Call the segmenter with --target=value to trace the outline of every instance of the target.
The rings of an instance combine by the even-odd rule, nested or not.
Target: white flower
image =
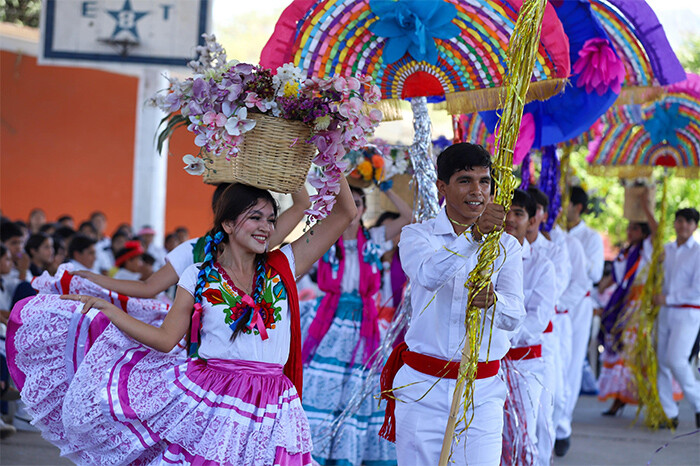
[[[202,175],[206,170],[204,160],[200,158],[194,156],[190,154],[186,154],[182,159],[186,166],[184,167],[185,171],[191,175]]]
[[[280,94],[283,93],[286,82],[300,82],[302,78],[302,72],[299,68],[295,67],[293,63],[287,63],[277,68],[277,73],[273,76],[273,85],[279,91],[276,93]]]
[[[238,136],[249,131],[255,127],[256,121],[251,119],[247,119],[247,111],[246,107],[241,107],[226,121],[225,128],[229,135],[234,136]]]

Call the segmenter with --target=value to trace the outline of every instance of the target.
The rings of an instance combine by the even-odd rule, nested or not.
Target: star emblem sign
[[[134,11],[131,4],[131,0],[125,0],[121,10],[107,10],[107,13],[114,18],[117,23],[111,37],[114,40],[123,30],[131,34],[136,39],[140,39],[136,27],[136,23],[145,16],[149,12],[141,11]]]

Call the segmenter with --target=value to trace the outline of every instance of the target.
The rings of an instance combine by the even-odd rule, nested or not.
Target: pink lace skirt
[[[63,455],[80,464],[213,464],[298,465],[311,464],[311,441],[307,420],[294,386],[282,373],[282,367],[253,361],[202,360],[188,359],[182,345],[165,354],[142,346],[123,334],[94,310],[85,315],[79,313],[80,303],[59,300],[57,295],[42,294],[21,302],[13,309],[8,330],[8,365],[15,380],[21,380],[23,400],[43,436],[60,448]],[[149,323],[157,323],[165,314],[157,301],[129,299],[123,302],[129,313]],[[71,286],[79,287],[79,277],[74,277]]]

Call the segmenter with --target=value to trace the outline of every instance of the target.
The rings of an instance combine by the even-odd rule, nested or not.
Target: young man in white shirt
[[[599,233],[587,226],[580,216],[587,212],[588,196],[581,187],[575,186],[571,188],[570,204],[567,213],[568,234],[579,241],[583,247],[586,260],[584,270],[572,268],[572,275],[585,276],[586,280],[586,296],[577,304],[568,309],[572,327],[571,360],[566,372],[565,380],[567,396],[563,410],[557,426],[555,446],[555,455],[564,456],[570,447],[571,425],[574,409],[580,392],[583,368],[591,330],[593,311],[593,302],[590,294],[593,290],[593,286],[602,278],[604,264],[603,245],[602,239]]]
[[[545,438],[539,439],[538,425],[542,404],[553,406],[552,393],[545,393],[543,389],[549,391],[553,389],[548,379],[553,379],[551,356],[546,362],[543,354],[544,332],[550,328],[555,311],[555,300],[557,285],[554,266],[545,253],[531,246],[527,239],[528,230],[536,224],[537,204],[527,192],[516,189],[513,195],[512,205],[506,217],[505,231],[516,238],[523,247],[523,288],[526,317],[518,331],[510,337],[512,347],[505,356],[504,374],[512,381],[510,401],[513,405],[521,404],[520,408],[505,414],[513,416],[516,412],[523,412],[526,419],[519,419],[520,423],[525,423],[527,430],[527,437],[522,448],[517,448],[515,441],[511,450],[503,452],[503,460],[508,464],[513,464],[523,461],[528,464],[540,464],[538,450],[540,440],[546,444],[551,456],[552,440],[547,432],[541,432]],[[550,417],[547,423],[551,424],[552,409],[545,409],[543,414]],[[515,435],[521,435],[522,424],[515,429]],[[506,438],[503,444],[507,446],[507,441],[514,438]],[[541,464],[549,464],[549,459]]]
[[[93,270],[96,260],[96,241],[82,234],[76,234],[71,240],[68,249],[68,256],[70,259],[69,263],[73,264],[74,268],[73,271],[84,270],[95,271]]]
[[[554,412],[557,401],[560,407],[564,405],[564,361],[569,362],[570,356],[562,357],[562,353],[570,354],[571,327],[569,315],[555,307],[555,312],[548,327],[544,330],[542,345],[542,357],[545,367],[539,413],[537,419],[538,464],[550,464],[556,431]],[[556,243],[541,232],[541,226],[548,220],[549,198],[539,188],[531,187],[526,190],[536,204],[536,213],[527,230],[527,240],[533,249],[551,260],[555,270],[554,303],[557,303],[570,284],[572,275],[572,265],[565,242]],[[562,346],[561,338],[566,340],[566,345]]]
[[[399,387],[393,394],[400,402],[389,402],[395,406],[395,419],[388,407],[383,434],[390,438],[394,426],[398,461],[400,466],[438,464],[444,435],[451,406],[462,349],[466,341],[465,319],[469,293],[468,276],[478,262],[478,252],[485,235],[503,227],[505,212],[502,206],[492,203],[491,159],[484,147],[460,142],[444,150],[437,159],[438,191],[445,199],[445,206],[434,219],[404,227],[399,246],[402,265],[410,281],[412,316],[405,340],[392,354],[382,375],[382,390]],[[451,462],[459,465],[492,465],[500,464],[505,384],[497,374],[500,362],[510,347],[509,332],[517,329],[525,314],[523,305],[521,245],[511,235],[503,234],[500,245],[500,254],[495,262],[491,285],[475,296],[474,304],[482,310],[483,335],[474,389],[474,406],[466,414],[471,423],[465,433],[463,424],[457,426],[458,442],[452,441]],[[461,414],[465,408],[463,400],[458,408]]]
[[[700,428],[700,382],[696,379],[688,359],[692,347],[700,329],[700,245],[692,236],[697,228],[700,215],[694,207],[677,210],[675,215],[674,228],[676,232],[676,241],[668,243],[665,247],[663,294],[655,296],[655,303],[662,306],[658,316],[658,339],[657,343],[658,371],[657,377],[659,397],[665,413],[674,428],[678,425],[678,406],[673,398],[672,378],[676,379],[695,412],[696,427]]]

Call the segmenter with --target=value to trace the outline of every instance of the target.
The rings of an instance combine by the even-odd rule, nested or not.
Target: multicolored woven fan
[[[291,61],[310,76],[367,74],[372,76],[380,87],[384,101],[381,110],[393,114],[398,100],[414,97],[428,97],[434,102],[446,100],[448,112],[456,114],[497,108],[506,68],[506,50],[523,0],[437,0],[433,1],[401,0],[295,0],[283,13],[261,55],[261,65],[271,68]],[[553,7],[547,6],[538,54],[527,99],[545,99],[562,90],[570,71],[568,40]]]
[[[592,9],[610,37],[617,53],[623,61],[626,73],[623,89],[617,104],[643,103],[654,99],[663,93],[661,86],[679,82],[685,80],[685,73],[670,45],[663,29],[651,7],[646,2],[639,0],[591,0]]]
[[[589,154],[587,159],[590,164],[589,169],[595,173],[625,177],[649,176],[653,166],[677,167],[674,173],[681,176],[697,177],[700,173],[700,76],[689,73],[686,81],[667,87],[667,93],[659,101],[641,106],[641,114],[634,108],[617,116],[620,124],[612,124],[598,137],[589,143]]]

